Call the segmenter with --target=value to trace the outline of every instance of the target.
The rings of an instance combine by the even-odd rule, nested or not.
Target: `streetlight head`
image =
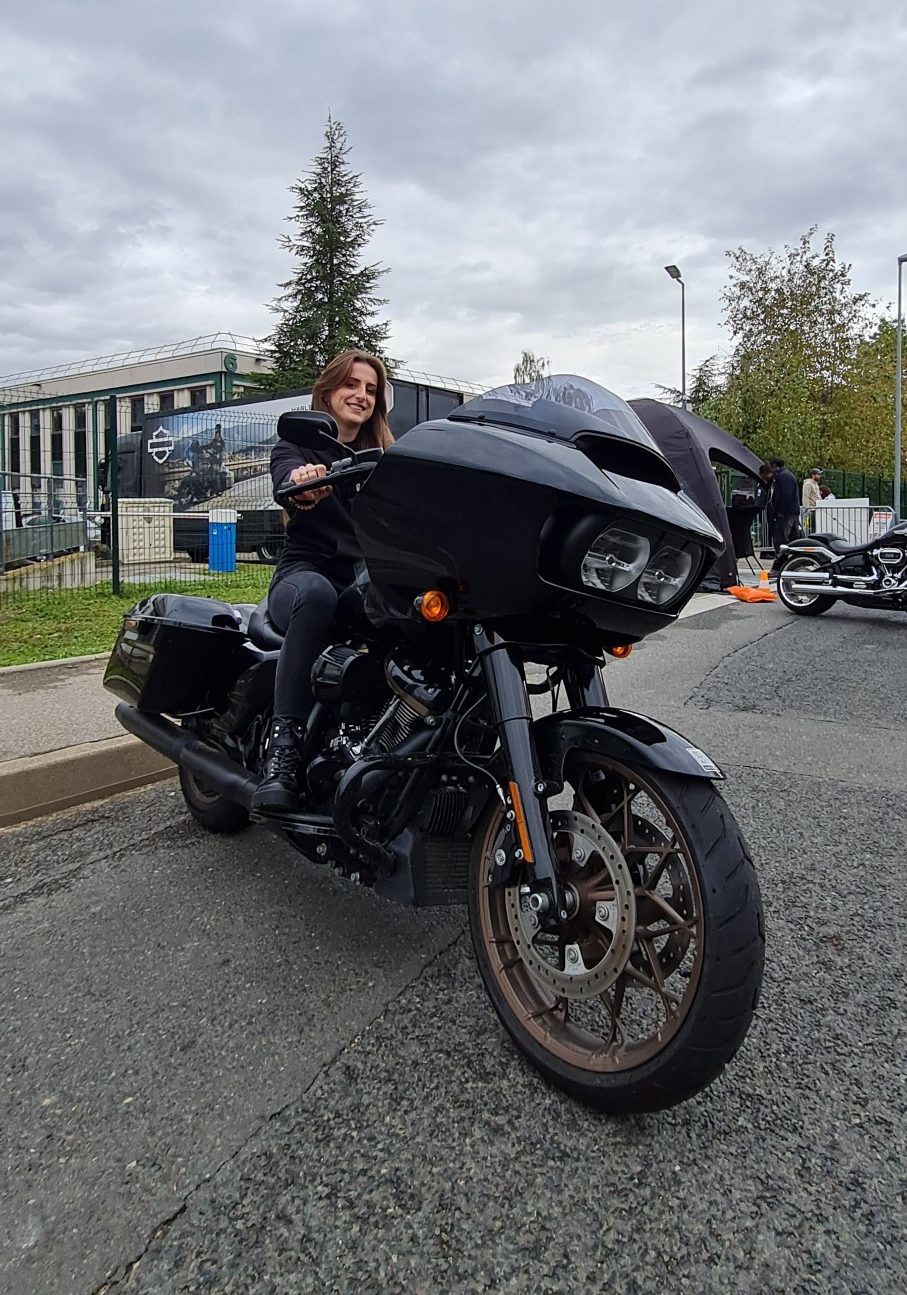
[[[898,264],[902,263],[907,262],[907,252],[898,257]]]
[[[671,278],[677,281],[681,281],[681,270],[675,265],[669,265],[664,267]]]

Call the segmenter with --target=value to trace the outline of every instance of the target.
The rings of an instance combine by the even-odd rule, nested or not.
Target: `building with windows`
[[[111,397],[115,398],[118,435],[142,429],[145,414],[182,409],[240,397],[254,390],[254,384],[247,385],[243,376],[266,371],[270,366],[258,343],[252,338],[220,333],[178,343],[0,377],[0,478],[61,478],[85,481],[88,498],[93,498],[96,465],[105,453],[110,423]]]

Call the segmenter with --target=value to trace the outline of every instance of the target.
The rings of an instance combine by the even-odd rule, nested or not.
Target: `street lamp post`
[[[679,268],[675,265],[669,265],[664,268],[669,276],[680,284],[681,292],[681,343],[682,383],[681,387],[682,407],[685,411],[687,407],[686,390],[685,330],[685,285]]]
[[[902,370],[902,344],[903,324],[902,301],[902,268],[907,259],[907,253],[898,256],[897,328],[896,335],[895,415],[894,478],[893,505],[896,518],[900,519],[901,489],[902,406],[903,375]]]

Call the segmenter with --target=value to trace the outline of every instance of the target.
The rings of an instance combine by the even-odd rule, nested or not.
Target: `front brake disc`
[[[612,837],[591,817],[572,811],[558,811],[550,815],[551,831],[557,854],[565,859],[561,880],[573,891],[577,908],[556,936],[542,931],[519,885],[506,890],[506,908],[511,937],[524,964],[536,981],[558,996],[574,1000],[594,998],[611,988],[626,966],[632,952],[637,921],[635,888],[625,859]]]

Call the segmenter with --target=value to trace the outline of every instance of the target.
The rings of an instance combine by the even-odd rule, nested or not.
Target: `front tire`
[[[778,572],[777,591],[780,600],[787,610],[801,616],[819,616],[834,606],[835,599],[811,594],[795,594],[786,587],[785,572],[792,577],[795,572],[808,573],[821,571],[823,564],[813,557],[795,555],[785,561]]]
[[[552,834],[563,880],[578,899],[575,915],[553,935],[542,932],[521,899],[519,886],[489,886],[495,852],[503,844],[505,826],[500,804],[492,803],[474,839],[469,888],[469,922],[479,970],[496,1012],[520,1051],[555,1086],[605,1112],[620,1115],[658,1110],[690,1098],[712,1082],[742,1045],[758,1001],[764,962],[764,927],[758,881],[744,841],[730,810],[710,782],[649,771],[641,774],[602,757],[572,754],[566,774],[574,808],[551,813]]]

